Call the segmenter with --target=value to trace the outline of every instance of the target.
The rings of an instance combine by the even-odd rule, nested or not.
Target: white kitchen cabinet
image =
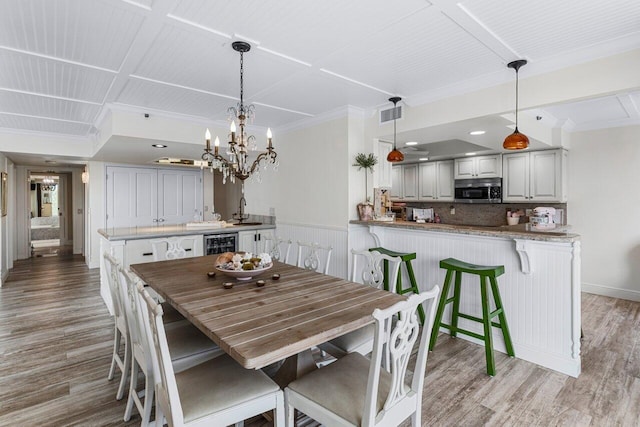
[[[450,201],[454,201],[454,180],[453,175],[454,163],[451,159],[446,161],[429,162],[419,164],[419,200],[429,200]]]
[[[267,236],[272,239],[274,238],[274,233],[272,229],[263,229],[259,230],[250,230],[238,232],[238,250],[255,254],[266,252],[266,238]]]
[[[393,147],[392,143],[386,141],[374,140],[374,155],[378,158],[378,162],[373,169],[373,188],[392,188],[392,164],[386,160],[388,154],[392,151]]]
[[[401,199],[403,194],[403,170],[401,165],[396,166],[392,166],[391,177],[392,175],[392,184],[390,194],[391,199]]]
[[[134,240],[128,240],[125,242],[124,255],[124,265],[127,267],[132,264],[145,263],[153,261],[153,251],[151,241],[155,239],[138,239]],[[197,235],[195,244],[190,240],[185,240],[182,245],[187,253],[187,257],[198,256],[203,256],[203,235]]]
[[[202,172],[198,170],[172,169],[108,166],[106,170],[106,228],[146,226],[158,224],[177,224],[192,221],[196,218],[202,218],[203,197],[202,192]]]
[[[567,202],[567,153],[564,149],[540,151],[508,154],[503,155],[504,169],[503,192],[503,202]]]
[[[493,155],[470,157],[455,159],[454,163],[455,169],[455,179],[488,178],[502,177],[502,155],[500,154]]]
[[[402,189],[402,200],[418,200],[418,164],[411,164],[409,165],[402,165],[402,180],[403,184]]]

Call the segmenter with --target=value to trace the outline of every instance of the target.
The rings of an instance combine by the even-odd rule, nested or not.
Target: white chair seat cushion
[[[191,356],[198,353],[220,349],[217,345],[193,325],[189,324],[185,324],[175,328],[166,328],[166,334],[172,361],[178,361],[183,358]]]
[[[352,353],[368,342],[372,348],[375,328],[375,324],[370,324],[361,328],[329,341],[332,344],[348,353]],[[368,351],[364,353],[371,352],[371,347]]]
[[[261,371],[246,369],[241,366],[226,354],[217,358],[196,366],[185,371],[175,374],[176,381],[185,423],[187,423],[215,412],[224,410],[241,403],[278,391],[279,387]]]
[[[336,414],[354,425],[361,425],[369,371],[371,363],[370,359],[358,353],[351,353],[335,362],[310,373],[289,384],[288,388]],[[382,409],[385,399],[389,392],[392,378],[388,372],[382,370],[380,374],[380,382],[377,403],[377,413]]]

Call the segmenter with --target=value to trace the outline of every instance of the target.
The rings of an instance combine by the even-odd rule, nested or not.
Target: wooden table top
[[[372,312],[377,308],[384,309],[406,298],[389,292],[278,262],[270,270],[246,282],[241,282],[217,272],[216,277],[210,279],[206,272],[215,271],[214,265],[217,255],[131,265],[131,270],[138,275],[153,289],[245,368],[258,369],[279,361],[373,322]],[[221,283],[230,281],[236,283],[232,289],[224,289]],[[266,281],[265,287],[257,287],[256,282],[259,278]],[[276,281],[270,277],[276,272],[282,277]]]

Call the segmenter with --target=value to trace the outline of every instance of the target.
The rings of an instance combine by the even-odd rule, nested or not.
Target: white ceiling
[[[256,104],[255,126],[285,127],[349,105],[369,110],[389,106],[388,97],[399,94],[408,105],[416,105],[447,93],[452,86],[472,88],[513,80],[513,72],[505,64],[520,57],[529,60],[528,72],[567,65],[567,58],[579,62],[640,47],[640,2],[636,0],[508,0],[406,0],[393,2],[386,0],[261,1],[181,0],[2,0],[0,19],[0,131],[30,132],[86,138],[89,145],[105,109],[112,106],[214,121],[227,119],[226,108],[236,102],[239,95],[239,55],[230,47],[233,40],[251,41],[253,49],[245,55],[245,99]],[[539,109],[529,114],[541,114],[571,131],[639,123],[640,92]],[[459,125],[411,136],[423,143],[458,140],[482,144],[482,137],[471,141]],[[487,123],[469,123],[465,125],[502,126],[498,118],[486,118]],[[29,157],[16,154],[15,159],[27,161]]]

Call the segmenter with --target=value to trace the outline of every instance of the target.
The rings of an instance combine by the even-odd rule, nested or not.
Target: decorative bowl
[[[267,271],[272,268],[273,264],[268,265],[263,267],[257,268],[250,270],[236,270],[230,269],[220,265],[215,267],[217,271],[218,271],[228,276],[235,278],[236,280],[243,281],[249,280]]]

